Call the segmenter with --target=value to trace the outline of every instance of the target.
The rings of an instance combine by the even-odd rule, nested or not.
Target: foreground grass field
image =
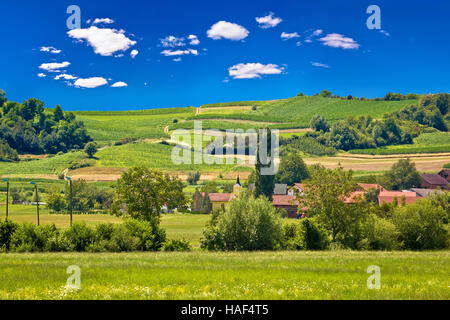
[[[421,253],[405,252],[362,252],[332,251],[328,252],[270,252],[248,253],[209,253],[203,252],[179,253],[80,254],[76,253],[58,254],[0,254],[0,299],[445,299],[450,299],[450,252],[425,252]],[[66,268],[71,265],[78,265],[81,270],[81,290],[65,289],[67,279]],[[370,265],[378,265],[381,270],[381,290],[369,290],[366,285],[369,275],[365,272]]]

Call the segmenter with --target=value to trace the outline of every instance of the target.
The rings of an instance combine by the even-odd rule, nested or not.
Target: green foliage
[[[359,247],[370,250],[396,250],[400,248],[399,236],[399,232],[397,231],[396,227],[390,220],[381,218],[374,214],[370,214],[365,222],[363,227],[364,231],[364,238],[361,242]]]
[[[395,208],[392,220],[400,234],[399,238],[404,248],[410,250],[422,250],[439,249],[448,247],[450,238],[449,229],[444,227],[444,220],[447,215],[444,209],[438,206],[434,206],[430,200],[420,200],[411,205]]]
[[[258,141],[255,170],[255,184],[254,193],[255,197],[265,196],[270,199],[272,198],[275,182],[275,176],[262,172],[265,170],[270,170],[270,167],[275,165],[271,161],[272,144],[271,131],[269,128],[266,132],[262,137],[266,140],[266,145],[264,149],[263,146],[264,144],[260,140],[260,136],[258,133]],[[260,148],[263,148],[263,152],[265,152],[268,163],[264,165],[261,161],[260,154]]]
[[[203,237],[201,241],[203,248],[218,250],[236,251],[269,250],[279,249],[282,233],[281,219],[272,205],[265,197],[255,198],[247,192],[243,191],[232,201],[227,206],[225,212],[219,214],[203,233]]]
[[[322,131],[325,132],[329,131],[330,127],[326,119],[319,115],[316,115],[312,117],[310,124],[310,128],[318,132]]]
[[[320,92],[320,96],[321,96],[325,98],[331,97],[332,93],[328,90],[324,90]]]
[[[192,250],[191,244],[186,240],[180,240],[173,239],[169,240],[164,244],[163,249],[164,251],[168,251],[172,252],[176,251],[181,252],[187,252]]]
[[[19,226],[15,223],[9,220],[5,220],[7,221],[0,221],[0,252],[4,251],[8,251],[10,248],[12,235],[13,235]]]
[[[97,147],[96,143],[92,142],[90,142],[85,145],[84,151],[89,158],[92,158],[98,150]]]
[[[303,240],[303,248],[307,250],[324,250],[328,248],[330,243],[328,233],[324,227],[318,223],[311,219],[306,218],[301,220],[301,236]]]
[[[86,130],[83,123],[76,120],[73,113],[64,114],[60,106],[56,106],[52,113],[44,111],[44,102],[34,98],[30,98],[22,103],[10,102],[6,102],[3,91],[2,98],[2,103],[0,116],[0,140],[4,141],[13,149],[20,153],[30,153],[34,154],[49,153],[55,154],[60,151],[66,152],[73,149],[80,149],[91,139]]]
[[[127,215],[135,219],[153,221],[158,224],[162,207],[166,205],[168,210],[179,209],[187,209],[188,199],[183,192],[183,183],[177,178],[172,178],[167,174],[154,170],[143,167],[133,167],[123,174],[114,186],[116,193],[116,198],[112,207],[113,213],[119,216]]]
[[[51,210],[49,211],[59,213],[66,210],[67,208],[67,204],[66,200],[64,196],[58,188],[56,188],[49,193],[46,199],[47,207]]]
[[[411,162],[409,158],[407,159],[401,159],[396,163],[392,166],[391,170],[386,172],[383,178],[383,186],[391,190],[403,190],[411,188],[420,186],[421,181],[420,176],[416,168],[414,163]]]
[[[188,175],[187,182],[191,185],[196,185],[200,179],[201,173],[198,171],[194,172],[189,172]]]
[[[80,252],[87,251],[90,246],[95,242],[96,237],[95,230],[83,223],[74,223],[73,226],[68,229],[65,233],[65,235],[72,246],[74,250]]]
[[[147,251],[157,251],[161,249],[166,240],[166,234],[164,230],[160,228],[158,224],[154,222],[133,220],[128,220],[125,224],[126,229],[127,229],[131,236],[138,238],[139,242],[137,248],[138,250]]]
[[[0,141],[0,161],[9,162],[16,161],[20,160],[19,159],[17,151],[10,147],[5,141],[1,140]]]
[[[311,136],[306,135],[300,137],[295,135],[290,138],[285,139],[283,138],[280,139],[280,145],[283,146],[283,153],[296,152],[300,151],[307,154],[318,156],[332,156],[338,151],[333,147],[326,146],[318,142],[316,138]]]
[[[282,183],[286,184],[291,185],[295,183],[298,183],[309,177],[308,169],[301,156],[299,153],[291,153],[286,156],[282,156],[280,166],[278,173],[276,174],[275,181],[278,183]]]

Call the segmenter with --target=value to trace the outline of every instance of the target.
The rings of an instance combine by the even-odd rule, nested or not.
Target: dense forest
[[[319,115],[315,115],[312,119],[310,125],[313,131],[302,137],[294,137],[282,140],[281,145],[294,147],[308,153],[320,155],[331,154],[338,149],[346,151],[356,149],[376,148],[391,145],[412,144],[414,138],[423,133],[436,131],[447,132],[450,126],[450,93],[421,95],[418,105],[411,105],[395,112],[384,115],[382,119],[375,119],[370,116],[351,116],[343,120],[338,121],[330,125],[326,119]],[[410,99],[400,94],[389,93],[384,98],[384,101]],[[335,98],[333,95],[328,98]]]
[[[18,154],[55,154],[59,152],[67,152],[73,149],[82,149],[86,143],[92,140],[88,134],[83,122],[77,121],[75,115],[70,112],[64,113],[61,107],[58,104],[53,110],[49,109],[44,109],[44,102],[34,98],[30,98],[22,103],[19,103],[7,100],[5,92],[0,89],[0,161],[14,161],[18,159]]]

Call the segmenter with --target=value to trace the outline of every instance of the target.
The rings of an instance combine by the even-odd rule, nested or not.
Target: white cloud
[[[281,20],[283,19],[277,17],[273,17],[274,13],[270,12],[269,15],[268,15],[264,17],[257,17],[255,18],[258,23],[260,28],[266,29],[275,27],[284,20]]]
[[[314,36],[318,36],[322,34],[323,32],[323,30],[319,29],[318,29],[314,31],[312,35]]]
[[[118,82],[116,82],[110,86],[114,88],[123,87],[127,87],[128,85],[127,83],[120,81]]]
[[[139,54],[139,51],[135,49],[133,49],[130,54],[131,58],[135,59],[134,58]]]
[[[284,41],[285,40],[296,38],[299,38],[300,36],[297,32],[291,33],[282,32],[281,37]]]
[[[328,65],[317,62],[311,62],[311,65],[318,67],[326,68],[330,68],[330,66]]]
[[[281,74],[285,68],[279,66],[275,64],[269,64],[265,65],[260,63],[241,63],[228,68],[229,76],[235,79],[248,79],[261,78],[261,75],[268,75]]]
[[[92,26],[87,29],[75,29],[68,31],[68,35],[72,38],[80,40],[86,40],[94,49],[95,53],[99,54],[103,56],[110,56],[114,53],[118,51],[125,51],[136,44],[136,41],[134,41],[125,36],[125,31],[107,28],[99,28]]]
[[[194,55],[198,55],[198,51],[194,49],[189,49],[185,50],[165,50],[160,53],[166,56],[173,56],[190,55],[188,54]]]
[[[92,78],[87,78],[83,79],[81,78],[75,81],[74,85],[77,87],[86,88],[94,88],[102,86],[107,84],[107,80],[105,78],[101,77],[90,77]]]
[[[78,78],[79,77],[72,76],[74,75],[66,74],[60,74],[54,77],[55,80],[58,80],[62,78],[66,80],[74,80]]]
[[[384,30],[382,30],[378,31],[386,36],[390,36],[390,33]]]
[[[164,38],[165,39],[160,39],[161,43],[161,45],[165,48],[173,48],[183,46],[185,46],[185,39],[181,37],[179,38],[171,35]]]
[[[200,43],[200,41],[199,41],[197,36],[195,35],[189,35],[188,38],[190,41],[190,45],[199,45]]]
[[[96,18],[93,22],[92,24],[100,24],[102,23],[107,24],[111,24],[115,22],[113,19],[107,18]]]
[[[40,51],[43,52],[49,52],[54,54],[58,54],[61,53],[61,50],[57,49],[56,48],[51,46],[47,47],[44,46],[40,48]]]
[[[39,66],[40,69],[45,70],[49,72],[60,72],[59,68],[60,69],[68,67],[71,63],[66,61],[65,62],[59,63],[44,63]]]
[[[46,74],[42,73],[38,73],[37,76],[41,78],[42,78],[46,77]]]
[[[224,38],[225,39],[232,40],[236,41],[245,39],[249,35],[249,31],[240,25],[224,21],[219,21],[210,28],[207,32],[208,37],[217,40]]]
[[[179,57],[172,60],[175,62],[180,62],[182,60],[181,57]]]
[[[324,45],[337,48],[348,49],[357,49],[361,46],[353,39],[340,34],[334,33],[330,34],[327,34],[325,37],[318,39],[323,42]]]

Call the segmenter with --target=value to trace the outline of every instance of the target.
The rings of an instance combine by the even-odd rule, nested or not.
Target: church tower
[[[237,180],[236,184],[233,187],[233,196],[237,196],[241,190],[242,189],[242,185],[241,187],[239,176],[238,175]]]

